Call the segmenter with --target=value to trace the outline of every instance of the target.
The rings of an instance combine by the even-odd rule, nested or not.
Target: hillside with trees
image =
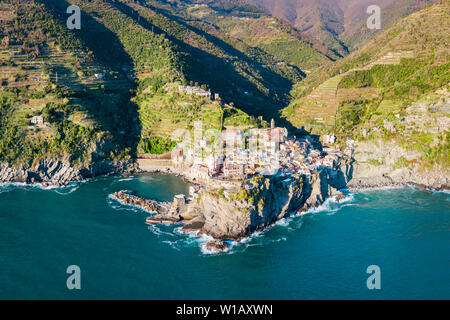
[[[225,125],[258,126],[267,124],[260,116],[267,120],[278,116],[279,109],[288,105],[293,84],[303,79],[307,75],[300,67],[312,67],[330,59],[310,43],[304,42],[284,27],[278,26],[274,34],[288,37],[294,51],[306,51],[297,57],[277,55],[277,50],[263,49],[263,45],[253,44],[251,40],[243,41],[228,28],[222,28],[207,19],[197,19],[189,1],[178,6],[162,1],[38,0],[13,1],[7,0],[0,3],[0,19],[2,26],[0,36],[0,75],[1,89],[0,162],[29,164],[46,157],[66,158],[74,165],[103,160],[132,159],[139,153],[151,150],[150,144],[157,145],[158,151],[168,151],[173,144],[166,142],[173,128],[192,129],[194,121],[201,120],[208,127],[220,128]],[[270,18],[257,7],[246,4],[229,6],[226,2],[214,1],[209,3],[211,10],[224,13],[229,20],[238,17],[260,19],[264,15],[263,28],[273,30],[266,25]],[[66,28],[67,8],[72,4],[81,7],[81,30]],[[199,97],[184,93],[176,88],[181,85],[189,85],[210,92],[210,97]],[[312,65],[306,57],[312,57]]]
[[[317,133],[334,133],[344,142],[346,137],[361,141],[370,141],[380,139],[395,141],[405,149],[419,151],[422,155],[420,160],[427,164],[443,163],[448,165],[449,133],[449,112],[450,58],[448,49],[449,45],[450,22],[448,18],[450,14],[450,5],[448,1],[441,1],[403,19],[374,39],[361,49],[332,65],[327,66],[296,86],[293,92],[294,99],[290,106],[283,111],[284,116],[296,126],[305,128]]]

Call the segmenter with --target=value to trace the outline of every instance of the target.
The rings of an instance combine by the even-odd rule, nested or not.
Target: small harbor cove
[[[269,228],[258,231],[239,241],[227,241],[228,248],[219,254],[206,246],[214,239],[207,235],[199,235],[195,228],[182,232],[183,224],[161,225],[146,224],[146,219],[154,215],[138,207],[136,203],[122,203],[111,196],[124,189],[143,199],[151,199],[164,204],[171,203],[175,195],[189,195],[189,187],[180,177],[158,174],[143,174],[134,176],[117,176],[97,178],[87,182],[62,188],[44,189],[36,187],[12,184],[0,186],[0,264],[3,271],[0,277],[0,298],[20,299],[24,298],[89,299],[125,298],[130,299],[208,299],[213,298],[300,299],[353,298],[357,299],[418,298],[449,298],[448,252],[450,221],[450,195],[445,192],[426,193],[416,188],[386,189],[360,192],[354,191],[341,202],[328,200],[319,207],[299,215],[282,219]],[[66,268],[70,265],[79,265],[82,272],[82,291],[69,291],[66,287]],[[380,265],[382,273],[382,290],[372,292],[366,288],[367,266]]]

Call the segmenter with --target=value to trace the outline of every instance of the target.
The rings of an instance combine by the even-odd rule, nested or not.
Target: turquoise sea
[[[282,221],[268,230],[233,246],[228,253],[210,254],[201,249],[207,239],[180,234],[176,226],[150,227],[144,223],[148,214],[135,208],[126,207],[108,197],[114,192],[125,189],[134,191],[139,195],[160,200],[171,200],[174,195],[187,192],[188,187],[177,177],[154,174],[132,177],[104,177],[66,188],[45,190],[37,187],[10,185],[0,186],[0,299],[450,299],[450,193],[440,192],[428,194],[413,188],[377,190],[354,193],[343,203],[328,202],[321,208],[304,215]],[[78,265],[81,270],[81,290],[68,290],[66,286],[67,275],[66,270],[69,265]],[[366,281],[369,276],[366,272],[369,265],[379,265],[381,272],[381,290],[367,290]]]

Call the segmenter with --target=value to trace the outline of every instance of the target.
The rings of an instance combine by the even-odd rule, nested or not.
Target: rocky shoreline
[[[418,161],[423,155],[417,151],[404,149],[394,141],[386,141],[378,140],[357,143],[352,155],[354,160],[352,178],[348,185],[349,188],[360,189],[370,189],[388,187],[397,187],[414,186],[424,190],[434,190],[439,191],[450,190],[450,169],[436,164],[428,167],[424,166],[420,166]]]
[[[413,187],[419,189],[424,192],[428,193],[433,192],[441,192],[450,191],[450,185],[444,185],[437,187],[422,184],[413,182],[395,183],[394,182],[390,183],[373,183],[367,182],[363,183],[359,183],[352,183],[348,185],[347,189],[352,192],[361,191],[366,191],[383,189],[390,188],[399,188],[397,189],[408,187]]]
[[[58,159],[46,159],[40,160],[37,164],[29,165],[11,166],[5,163],[0,163],[0,183],[22,183],[32,185],[40,185],[45,188],[48,187],[62,187],[74,182],[82,182],[95,177],[126,173],[137,172],[132,161],[118,161],[112,162],[108,161],[104,161],[92,163],[86,166],[75,167],[71,165],[69,161]]]
[[[164,170],[160,169],[148,170],[140,170],[135,168],[131,162],[114,164],[108,163],[100,163],[93,165],[88,168],[74,168],[56,159],[56,166],[54,160],[44,160],[45,165],[39,165],[31,168],[21,167],[12,167],[6,164],[0,164],[0,184],[11,183],[21,183],[29,185],[38,185],[45,188],[50,187],[63,187],[75,182],[83,182],[95,177],[113,175],[127,173],[131,174],[142,173],[158,173],[172,175],[182,178],[185,182],[190,184],[199,185],[198,181],[192,181],[183,171],[172,168]],[[396,181],[391,178],[371,176],[357,181],[357,177],[349,182],[347,186],[347,190],[369,190],[387,188],[402,188],[412,186],[420,189],[424,191],[435,191],[439,192],[446,191],[450,191],[450,184],[436,184],[431,181],[427,184],[406,180]]]
[[[345,174],[349,171],[348,164],[344,163],[335,169],[326,168],[316,171],[309,175],[288,175],[280,174],[272,176],[258,176],[250,177],[241,181],[228,181],[227,183],[211,180],[208,184],[191,187],[189,196],[177,195],[169,207],[160,203],[131,195],[123,191],[115,193],[112,197],[125,204],[137,206],[147,211],[157,212],[145,221],[151,224],[169,224],[178,223],[183,224],[181,231],[187,233],[194,232],[198,235],[206,235],[215,239],[206,245],[207,250],[220,252],[228,249],[228,241],[240,241],[254,233],[268,228],[281,219],[304,212],[321,205],[332,196],[338,201],[346,197],[340,190],[345,188],[349,177]]]
[[[125,205],[135,206],[155,214],[147,218],[146,223],[153,224],[183,224],[182,232],[208,235],[215,239],[206,245],[207,250],[218,252],[228,250],[228,241],[240,241],[255,232],[263,230],[271,226],[280,219],[318,207],[331,197],[338,201],[346,197],[341,190],[370,190],[380,188],[414,186],[426,192],[450,190],[449,185],[436,183],[445,180],[432,178],[429,184],[418,183],[405,179],[403,175],[387,175],[375,176],[373,171],[362,170],[351,161],[344,161],[336,168],[325,168],[315,171],[308,175],[291,175],[257,176],[239,181],[210,180],[201,182],[190,178],[187,171],[177,168],[157,169],[152,171],[166,174],[177,175],[190,185],[192,190],[187,198],[178,194],[172,203],[155,201],[138,197],[126,191],[117,192],[111,196]],[[0,183],[13,182],[31,184],[38,184],[44,187],[56,186],[61,187],[73,182],[81,182],[96,176],[143,172],[131,162],[100,162],[92,164],[87,167],[75,168],[61,160],[46,159],[33,166],[15,168],[0,163]]]

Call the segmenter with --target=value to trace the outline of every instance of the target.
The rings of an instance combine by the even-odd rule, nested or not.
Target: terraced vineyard
[[[213,129],[221,131],[225,126],[254,127],[260,125],[255,119],[238,109],[230,105],[223,105],[216,101],[212,101],[208,98],[188,94],[179,91],[176,85],[166,87],[164,93],[157,94],[153,96],[145,96],[137,98],[139,109],[140,120],[142,124],[142,135],[144,138],[153,137],[170,138],[177,129],[186,129],[192,133],[196,122],[201,122],[203,131]]]
[[[303,126],[315,133],[333,133],[337,135],[337,140],[343,147],[347,138],[355,139],[362,145],[382,141],[393,143],[404,150],[416,153],[413,162],[401,161],[393,169],[416,166],[422,170],[433,168],[437,170],[448,167],[449,137],[449,126],[450,56],[448,52],[450,27],[450,2],[441,1],[400,21],[370,42],[363,48],[333,65],[327,65],[304,82],[297,85],[292,94],[297,97],[283,113],[296,127]],[[377,166],[379,159],[363,158],[367,165]]]
[[[341,103],[346,101],[370,99],[371,100],[379,97],[380,89],[371,87],[365,88],[340,88],[339,86],[342,80],[347,76],[355,72],[362,71],[367,71],[378,65],[400,65],[401,59],[413,57],[410,50],[405,52],[390,52],[387,54],[361,68],[354,68],[342,74],[332,77],[321,84],[303,99],[293,106],[296,110],[293,122],[294,125],[303,126],[308,130],[313,129],[321,131],[330,130],[334,130],[336,123],[336,116]]]
[[[370,117],[378,118],[382,114],[386,117],[389,113],[397,113],[404,109],[413,102],[419,100],[422,95],[441,88],[450,82],[448,67],[449,63],[448,40],[444,35],[448,34],[450,27],[446,16],[450,13],[448,3],[444,2],[432,6],[416,13],[400,21],[370,42],[363,48],[333,65],[326,65],[303,83],[298,84],[292,95],[296,97],[288,108],[283,111],[284,116],[297,127],[303,126],[316,132],[324,132],[336,127],[336,120],[341,107],[358,104],[365,104],[366,124],[373,123]]]
[[[134,80],[119,72],[97,57],[87,44],[66,30],[65,20],[58,20],[58,16],[43,4],[31,0],[18,3],[14,1],[5,1],[0,8],[2,20],[0,55],[1,109],[3,118],[0,137],[1,155],[0,160],[23,162],[38,157],[52,156],[63,157],[68,156],[77,161],[90,161],[91,155],[85,151],[101,139],[115,139],[115,146],[110,149],[113,156],[124,155],[127,143],[120,133],[123,129],[123,121],[127,121],[130,115],[129,110],[124,109],[118,119],[114,114],[120,104],[126,107],[129,102],[129,92]],[[44,124],[31,124],[31,119],[35,116],[40,116],[44,119]],[[8,20],[2,19],[8,13],[12,18]],[[13,151],[9,148],[21,145]]]
[[[240,16],[227,15],[222,12],[214,10],[206,5],[196,4],[188,7],[187,12],[190,16],[203,20],[218,26],[216,33],[222,32],[229,36],[230,40],[235,38],[249,46],[261,49],[277,58],[281,62],[286,62],[301,69],[303,72],[308,73],[313,69],[319,66],[330,59],[327,55],[336,58],[333,54],[312,39],[299,32],[285,22],[274,17],[268,16],[262,12],[258,13],[253,16],[248,15]]]

